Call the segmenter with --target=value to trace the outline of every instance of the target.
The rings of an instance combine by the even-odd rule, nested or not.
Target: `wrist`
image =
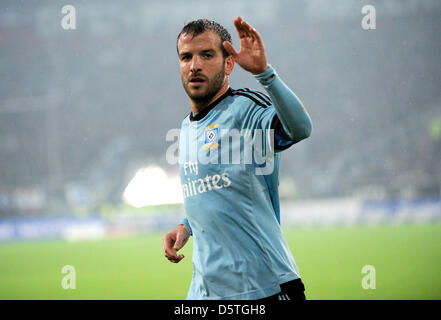
[[[268,64],[267,69],[264,71],[258,74],[255,74],[254,77],[263,85],[268,85],[273,81],[277,74],[270,64]]]
[[[250,72],[255,76],[256,76],[263,73],[267,70],[268,70],[269,66],[268,63],[265,68],[252,71]]]
[[[190,231],[187,225],[183,224],[179,224],[178,227],[184,228],[187,232],[189,235],[190,233]]]

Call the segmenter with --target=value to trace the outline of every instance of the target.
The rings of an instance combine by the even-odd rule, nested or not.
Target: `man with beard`
[[[298,98],[282,81],[267,60],[263,43],[260,34],[239,16],[233,21],[240,39],[240,52],[236,51],[231,43],[231,37],[227,30],[216,22],[203,19],[193,21],[184,26],[177,39],[177,49],[183,86],[190,99],[191,113],[182,121],[180,145],[180,170],[186,217],[181,224],[163,237],[163,248],[165,257],[176,264],[185,257],[177,253],[193,235],[193,276],[187,299],[258,299],[305,300],[304,288],[298,269],[280,226],[278,180],[281,151],[308,137],[313,129],[310,117]],[[229,133],[234,132],[247,132],[253,143],[253,151],[262,151],[255,144],[261,138],[269,145],[265,163],[257,161],[257,157],[248,162],[243,161],[245,145],[229,143]],[[252,74],[266,90],[268,94],[248,89],[230,89],[229,78],[236,63]],[[219,160],[223,152],[228,154],[240,153],[241,162]]]

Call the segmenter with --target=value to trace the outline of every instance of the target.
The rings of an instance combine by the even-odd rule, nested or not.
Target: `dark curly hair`
[[[177,45],[179,39],[182,34],[186,34],[191,35],[194,37],[199,35],[208,30],[214,31],[219,36],[221,40],[220,44],[224,59],[225,58],[230,55],[225,49],[222,42],[227,41],[232,42],[231,36],[229,32],[221,25],[217,22],[205,19],[197,19],[199,20],[192,21],[186,24],[183,28],[179,34],[177,38],[176,49]]]

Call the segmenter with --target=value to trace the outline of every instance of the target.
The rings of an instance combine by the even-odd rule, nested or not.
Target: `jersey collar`
[[[221,96],[210,104],[211,105],[206,106],[203,110],[199,112],[194,115],[192,114],[194,113],[190,112],[189,117],[190,121],[198,121],[202,119],[217,105],[225,98],[231,94],[232,90],[230,87],[229,87],[227,91]]]

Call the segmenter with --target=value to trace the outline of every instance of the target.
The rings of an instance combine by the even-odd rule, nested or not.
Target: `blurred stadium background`
[[[237,47],[238,41],[232,20],[240,14],[262,33],[271,64],[302,100],[311,115],[314,127],[313,136],[283,153],[280,184],[282,223],[306,284],[308,297],[314,299],[441,299],[441,41],[441,3],[435,0],[413,1],[288,0],[270,1],[129,1],[35,1],[1,0],[0,11],[0,299],[184,299],[191,277],[191,241],[183,251],[187,257],[178,265],[171,264],[162,257],[161,236],[184,217],[177,165],[167,163],[165,155],[171,144],[165,137],[169,129],[178,128],[189,111],[188,100],[181,85],[176,52],[176,36],[186,22],[203,17],[216,20],[229,29]],[[232,88],[247,87],[263,90],[251,76],[237,66],[232,78]],[[72,265],[76,268],[77,286],[76,290],[64,290],[61,285],[63,265]],[[368,3],[376,8],[376,30],[363,30],[361,8]],[[76,10],[76,30],[64,30],[61,25],[63,5],[73,5]],[[366,290],[361,287],[363,265],[373,265],[376,270],[376,290]]]

